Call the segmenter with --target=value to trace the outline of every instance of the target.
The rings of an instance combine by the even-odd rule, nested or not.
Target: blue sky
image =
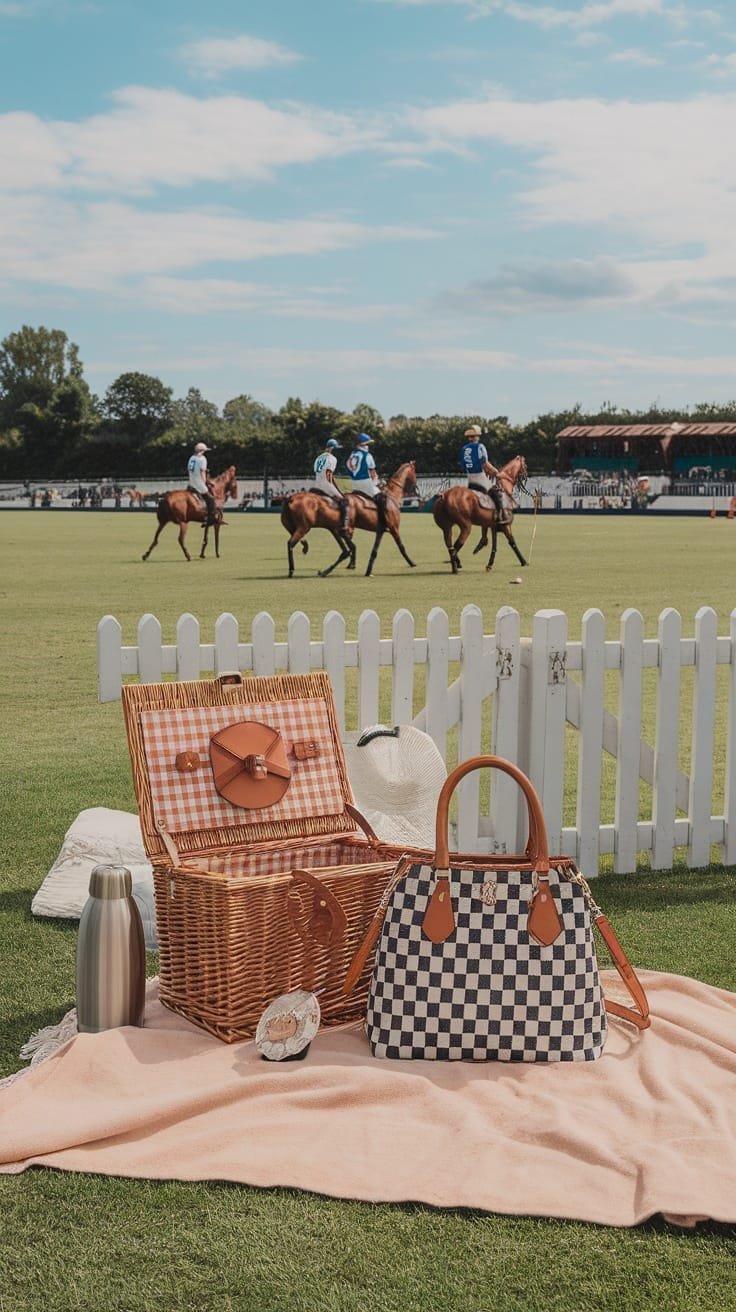
[[[568,406],[675,407],[736,399],[736,0],[548,0],[337,0],[193,3],[189,0],[0,0],[0,236],[0,337],[26,323],[61,328],[78,344],[87,380],[98,394],[128,369],[157,375],[181,397],[191,385],[219,405],[244,392],[277,409],[290,395],[350,409],[367,401],[384,414],[507,414],[513,423]]]

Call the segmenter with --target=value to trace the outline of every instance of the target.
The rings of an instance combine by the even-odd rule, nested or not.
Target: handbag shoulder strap
[[[568,872],[568,877],[581,886],[594,922],[609,950],[615,967],[632,998],[638,1010],[604,997],[606,1008],[608,1012],[632,1023],[640,1030],[648,1028],[651,1022],[647,997],[634,969],[616,935],[611,923],[598,906],[588,883],[575,864],[571,863]]]

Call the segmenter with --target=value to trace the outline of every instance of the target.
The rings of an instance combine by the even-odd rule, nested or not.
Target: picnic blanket
[[[75,1035],[51,1056],[0,1089],[0,1172],[18,1173],[33,1165],[127,1177],[238,1182],[263,1187],[285,1186],[371,1202],[403,1201],[632,1226],[659,1212],[685,1223],[707,1218],[736,1223],[736,995],[675,975],[641,971],[653,1015],[651,1030],[641,1033],[613,1018],[603,1056],[596,1062],[549,1065],[380,1061],[372,1058],[361,1025],[319,1033],[303,1062],[266,1063],[250,1041],[227,1046],[161,1007],[156,981],[149,982],[145,1027]],[[608,991],[615,977],[604,971]]]

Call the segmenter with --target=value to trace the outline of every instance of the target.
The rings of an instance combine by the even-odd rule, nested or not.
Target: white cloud
[[[151,191],[161,186],[185,186],[196,182],[269,178],[277,168],[292,164],[305,164],[373,145],[383,136],[376,123],[297,104],[274,108],[262,101],[235,96],[222,96],[200,99],[172,91],[128,86],[113,94],[114,108],[80,122],[44,121],[31,114],[0,115],[0,189],[60,186],[117,192]]]
[[[244,262],[285,255],[311,255],[383,241],[428,239],[435,235],[430,229],[382,225],[371,226],[321,218],[258,222],[233,213],[202,210],[144,212],[118,202],[87,203],[58,202],[50,209],[42,200],[23,196],[10,198],[0,210],[0,276],[12,281],[45,282],[52,286],[104,290],[124,287],[137,278],[191,270],[211,263]]]
[[[715,251],[733,265],[733,232],[736,225],[736,154],[731,147],[736,130],[736,94],[721,94],[685,101],[622,102],[608,103],[597,99],[526,102],[503,99],[458,102],[435,108],[409,111],[406,118],[412,129],[439,150],[445,143],[479,151],[482,143],[497,142],[525,153],[534,176],[518,195],[518,203],[529,224],[592,225],[636,234],[639,238],[672,248],[684,243],[696,243],[699,249]]]
[[[651,67],[663,64],[663,59],[651,55],[644,51],[634,48],[620,50],[607,56],[608,62],[615,63],[624,63],[644,67]]]
[[[380,304],[366,305],[346,302],[346,293],[340,293],[334,289],[309,289],[302,295],[296,295],[292,289],[232,279],[157,277],[145,278],[122,294],[139,303],[163,311],[190,315],[254,312],[269,316],[360,323],[399,318],[410,313],[409,307]]]
[[[736,51],[733,51],[726,55],[719,55],[713,54],[707,57],[706,62],[707,71],[717,78],[730,78],[736,76]]]
[[[302,57],[299,53],[274,42],[246,35],[225,39],[205,39],[180,47],[179,56],[193,70],[211,78],[233,70],[257,70],[268,67],[289,65],[300,61]]]

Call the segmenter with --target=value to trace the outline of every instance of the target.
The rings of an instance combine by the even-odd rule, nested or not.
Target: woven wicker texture
[[[262,1012],[277,996],[297,988],[321,991],[319,997],[323,1025],[329,1026],[356,1020],[365,1016],[370,967],[364,972],[353,995],[343,997],[340,986],[395,868],[397,852],[378,851],[359,841],[308,848],[309,872],[318,878],[327,896],[335,897],[347,918],[347,931],[333,942],[321,943],[314,936],[315,906],[323,899],[289,870],[306,852],[283,844],[271,855],[280,859],[282,874],[254,874],[261,865],[261,854],[242,860],[240,875],[154,867],[161,996],[166,1006],[228,1043],[252,1037]],[[325,868],[320,863],[327,857],[342,864]]]
[[[347,809],[352,800],[329,677],[319,673],[303,676],[253,677],[232,685],[217,680],[123,687],[123,705],[144,842],[153,864],[159,950],[160,996],[164,1005],[228,1043],[252,1037],[262,1012],[279,995],[297,988],[319,991],[323,1025],[336,1025],[365,1015],[370,970],[367,966],[351,996],[340,992],[348,967],[372,919],[403,849],[364,839]],[[178,752],[195,751],[208,762],[209,736],[231,723],[251,718],[278,728],[288,747],[301,740],[316,741],[319,755],[302,759],[289,751],[292,780],[284,797],[266,812],[243,812],[217,795],[208,764],[188,775],[178,771],[173,763]]]

